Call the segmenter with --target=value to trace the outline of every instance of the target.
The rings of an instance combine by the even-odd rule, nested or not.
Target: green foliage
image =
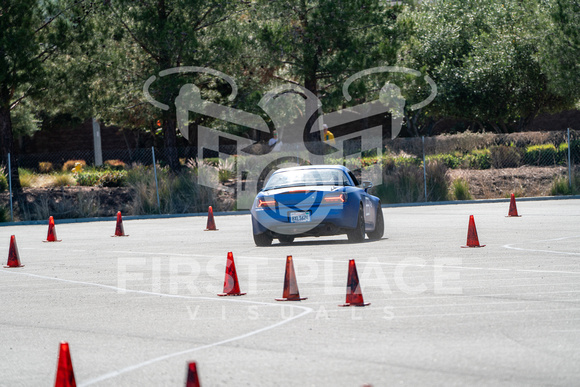
[[[66,173],[60,173],[58,174],[54,174],[50,177],[52,177],[50,186],[55,187],[69,186],[73,186],[76,185],[76,181],[74,177],[70,174]]]
[[[404,64],[411,68],[424,69],[429,73],[438,85],[438,95],[433,104],[428,106],[429,110],[439,116],[453,116],[475,123],[480,130],[487,126],[499,132],[514,130],[528,118],[533,117],[541,110],[554,110],[573,107],[575,99],[563,97],[553,92],[548,86],[551,80],[542,69],[542,58],[538,56],[538,49],[545,44],[542,40],[547,12],[545,7],[534,1],[506,0],[443,0],[423,3],[416,10],[409,8],[399,20],[408,27],[409,38],[399,52]]]
[[[35,177],[34,173],[30,170],[22,168],[18,168],[19,174],[20,183],[21,187],[25,188],[28,187],[32,187],[35,179]]]
[[[474,150],[466,154],[459,152],[439,154],[426,156],[426,161],[438,161],[444,164],[448,168],[454,169],[458,168],[479,169],[489,169],[491,166],[491,152],[487,149],[483,149],[481,150]]]
[[[10,217],[10,209],[6,207],[2,206],[0,206],[0,223],[7,222],[11,220]]]
[[[3,192],[9,189],[8,179],[6,175],[5,170],[3,167],[0,171],[0,192]]]
[[[559,176],[555,178],[552,184],[551,193],[552,196],[561,195],[575,195],[580,193],[580,174],[574,174],[572,180],[572,184],[570,187],[570,182],[567,176]]]
[[[574,164],[580,162],[580,140],[571,140],[570,143],[571,143],[570,152],[571,162]],[[562,165],[567,165],[568,159],[568,143],[561,143],[558,148],[558,153],[557,158]]]
[[[384,164],[383,184],[377,186],[374,190],[375,194],[380,197],[383,202],[388,203],[401,203],[425,201],[424,186],[424,178],[422,165],[414,158],[403,157],[386,159],[389,162]],[[426,168],[427,182],[427,201],[436,201],[447,200],[448,194],[448,181],[446,175],[447,167],[440,160],[429,161]],[[395,166],[396,160],[400,163]]]
[[[117,187],[124,186],[128,179],[128,172],[123,170],[124,171],[98,170],[89,170],[76,174],[76,181],[78,185],[83,186],[92,186],[113,187]]]
[[[470,200],[473,198],[472,197],[469,191],[469,185],[467,181],[463,179],[459,178],[461,179],[455,179],[452,184],[452,189],[453,197],[457,200]]]
[[[553,144],[544,144],[542,145],[538,145],[528,146],[524,154],[524,163],[529,165],[546,166],[551,166],[557,164],[557,158],[558,152],[556,148]]]
[[[487,169],[491,168],[491,151],[488,149],[482,149],[478,150],[474,150],[463,157],[462,165],[464,168],[475,169]]]
[[[167,167],[158,169],[159,193],[161,209],[158,208],[154,176],[152,167],[137,167],[130,170],[127,179],[127,185],[135,191],[135,197],[131,207],[131,212],[135,214],[172,213],[186,213],[205,212],[210,204],[216,210],[232,210],[234,201],[220,200],[216,197],[216,192],[211,189],[198,184],[195,170],[191,168],[186,168],[179,173],[173,173]]]
[[[439,161],[445,165],[449,168],[454,169],[459,167],[462,163],[463,155],[460,153],[456,153],[452,154],[441,154],[426,156],[426,161]]]

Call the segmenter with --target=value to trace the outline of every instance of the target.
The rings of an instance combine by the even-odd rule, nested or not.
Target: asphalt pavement
[[[253,245],[250,215],[216,215],[217,231],[205,231],[206,217],[124,220],[125,237],[113,237],[116,222],[55,223],[59,242],[46,243],[47,225],[0,226],[0,257],[6,262],[11,234],[15,236],[23,268],[0,268],[0,386],[54,386],[60,341],[69,342],[77,386],[184,386],[187,362],[196,361],[201,383],[205,386],[377,386],[554,385],[580,385],[580,199],[518,202],[519,217],[507,217],[509,203],[460,204],[435,206],[384,208],[385,235],[382,240],[350,245],[345,236],[298,239],[290,245],[278,244],[260,248]],[[355,260],[366,307],[340,307],[345,301],[349,259]],[[286,257],[292,254],[300,296],[308,298],[300,302],[276,302],[282,295]],[[247,295],[236,297],[217,297],[223,290],[227,252],[233,252],[240,288]],[[469,217],[473,214],[481,248],[465,248]]]

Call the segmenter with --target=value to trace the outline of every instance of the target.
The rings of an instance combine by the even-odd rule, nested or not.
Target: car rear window
[[[278,172],[272,175],[264,188],[265,190],[279,188],[298,186],[320,185],[321,186],[327,185],[336,186],[349,186],[351,184],[344,172],[338,169],[305,169],[301,170],[297,170]]]

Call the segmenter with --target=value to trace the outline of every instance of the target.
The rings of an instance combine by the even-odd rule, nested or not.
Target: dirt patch
[[[567,167],[525,167],[481,170],[457,169],[451,169],[447,173],[451,180],[461,178],[467,181],[469,185],[469,191],[474,199],[504,198],[509,197],[512,192],[518,196],[527,197],[547,196],[551,195],[551,189],[555,177],[560,176],[567,176]]]
[[[124,187],[113,188],[99,187],[86,187],[69,186],[56,188],[24,188],[21,198],[15,198],[15,211],[19,220],[30,219],[46,219],[50,216],[57,218],[109,217],[115,215],[119,210],[126,214],[133,199],[134,190]],[[5,192],[0,195],[0,204],[5,207],[9,207],[9,194]]]

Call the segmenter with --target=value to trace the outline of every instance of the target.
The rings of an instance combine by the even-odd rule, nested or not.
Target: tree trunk
[[[18,170],[18,166],[15,159],[14,145],[12,127],[9,104],[8,102],[3,101],[0,105],[0,143],[2,162],[7,169],[8,165],[8,155],[11,154],[11,161],[12,189],[16,194],[16,198],[21,191],[21,188]],[[6,169],[6,173],[8,176],[8,172]]]
[[[178,171],[180,167],[179,159],[177,149],[177,144],[176,125],[175,118],[171,115],[172,111],[171,110],[164,112],[163,125],[164,141],[165,155],[165,159],[168,165],[172,171]]]

